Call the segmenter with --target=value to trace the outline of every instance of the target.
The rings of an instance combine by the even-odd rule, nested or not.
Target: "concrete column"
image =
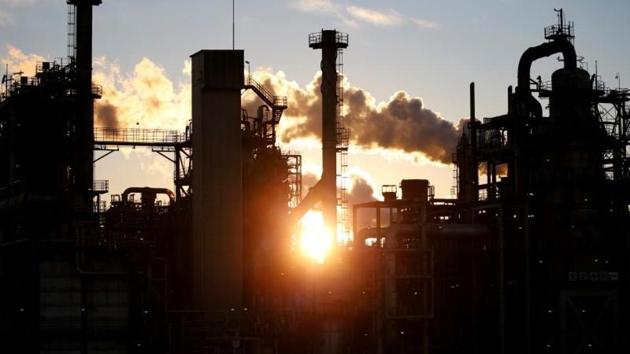
[[[203,50],[191,56],[192,62],[193,168],[193,239],[192,243],[194,292],[195,303],[204,311],[219,311],[240,310],[242,303],[243,282],[242,177],[240,118],[241,106],[241,90],[244,85],[244,52],[240,50]]]

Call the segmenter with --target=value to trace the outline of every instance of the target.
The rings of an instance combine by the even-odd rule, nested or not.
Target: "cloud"
[[[191,77],[192,71],[192,63],[190,59],[187,59],[184,64],[184,66],[182,70],[182,74],[187,77]]]
[[[435,22],[427,20],[411,17],[410,16],[409,21],[418,27],[424,29],[436,29],[440,26]]]
[[[355,175],[351,175],[352,183],[351,187],[347,196],[348,205],[351,205],[368,202],[376,200],[374,195],[375,191],[375,186],[372,185],[368,180],[361,176]]]
[[[350,185],[346,195],[347,201],[347,205],[350,206],[357,204],[369,202],[377,200],[375,196],[376,184],[372,177],[368,175],[365,171],[354,169],[349,172]],[[307,194],[310,188],[314,186],[319,181],[320,177],[318,174],[309,171],[305,171],[302,176],[303,192],[303,197]],[[352,227],[352,215],[351,208],[348,208],[346,216],[346,226],[349,231]]]
[[[400,25],[404,22],[404,18],[392,10],[386,11],[379,11],[371,9],[355,6],[348,6],[346,9],[349,15],[356,19],[373,25],[380,26],[396,26]]]
[[[290,3],[290,7],[302,12],[335,17],[345,25],[356,28],[361,24],[365,24],[380,27],[392,27],[404,25],[413,25],[421,29],[434,29],[438,28],[438,24],[430,20],[404,16],[392,9],[375,9],[353,5],[345,5],[336,3],[331,0],[301,0],[299,1]]]
[[[311,172],[304,171],[302,178],[303,195],[307,195],[306,194],[309,190],[311,188],[319,181],[320,177],[318,174]]]
[[[331,0],[298,0],[300,1],[290,3],[291,7],[299,11],[321,15],[334,17],[343,24],[349,27],[356,27],[357,23],[348,16],[343,7],[335,3]]]
[[[451,157],[457,143],[459,132],[457,125],[446,120],[438,113],[426,107],[423,100],[402,90],[394,93],[388,100],[378,103],[367,90],[352,85],[344,78],[345,124],[350,129],[350,142],[352,147],[381,152],[402,152],[410,154],[421,154],[431,161],[447,164],[451,163]],[[94,81],[103,86],[103,97],[95,102],[95,125],[103,127],[139,127],[183,130],[191,116],[191,88],[189,82],[174,83],[166,74],[164,69],[148,58],[144,58],[137,63],[131,73],[122,73],[117,62],[110,62],[104,57],[99,57],[94,62]],[[282,71],[258,70],[252,75],[277,94],[288,96],[289,105],[278,128],[278,134],[283,144],[306,139],[319,139],[321,135],[321,94],[320,90],[321,74],[316,74],[311,82],[303,87],[288,79]],[[0,61],[9,64],[12,71],[21,70],[27,75],[33,75],[36,63],[46,60],[42,56],[26,53],[10,45],[7,49],[8,55]],[[243,97],[243,106],[251,115],[255,115],[257,108],[261,103],[249,90]],[[184,62],[184,73],[189,72],[189,65]]]
[[[395,92],[389,99],[383,102],[377,102],[371,94],[364,89],[352,86],[347,80],[344,81],[345,125],[350,129],[350,145],[368,150],[377,149],[400,151],[407,153],[421,153],[432,161],[449,164],[459,136],[457,125],[446,120],[438,113],[426,107],[422,98],[412,96],[404,91]],[[256,71],[253,75],[266,86],[273,89],[276,94],[288,95],[289,104],[279,128],[279,135],[283,143],[289,143],[295,140],[321,137],[321,94],[320,90],[321,74],[317,74],[310,83],[303,87],[292,81],[287,80],[283,72]],[[253,115],[260,102],[252,94],[244,95],[244,108]]]
[[[22,75],[29,76],[34,76],[35,74],[37,64],[47,60],[43,56],[32,54],[26,54],[21,50],[11,45],[7,45],[6,49],[7,53],[5,57],[0,58],[0,63],[3,67],[8,64],[10,73],[15,73],[22,72]]]
[[[301,1],[292,2],[291,5],[295,8],[301,11],[308,12],[334,12],[336,9],[336,5],[332,1],[328,0],[299,0]]]
[[[103,86],[103,98],[95,102],[95,125],[105,127],[133,127],[171,129],[183,129],[191,117],[190,108],[190,83],[184,83],[174,84],[166,74],[163,68],[156,64],[148,58],[144,58],[136,64],[132,73],[124,75],[116,62],[111,63],[105,58],[98,58],[95,62],[94,81]],[[189,66],[184,64],[184,73]]]

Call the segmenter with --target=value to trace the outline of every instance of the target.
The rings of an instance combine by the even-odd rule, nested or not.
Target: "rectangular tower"
[[[240,130],[241,90],[244,86],[244,52],[240,50],[202,50],[192,56],[192,106],[193,128],[193,240],[192,244],[194,293],[196,303],[204,311],[221,311],[240,310],[242,303],[243,276],[242,189],[241,134]]]

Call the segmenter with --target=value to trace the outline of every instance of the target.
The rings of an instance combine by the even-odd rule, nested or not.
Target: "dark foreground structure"
[[[202,50],[192,56],[192,120],[184,132],[175,131],[93,127],[94,103],[103,93],[92,81],[92,9],[102,1],[68,0],[71,30],[69,60],[38,64],[35,76],[7,75],[0,107],[0,353],[288,353],[630,353],[629,301],[630,247],[628,224],[630,209],[628,145],[628,89],[607,89],[598,77],[578,67],[571,28],[560,15],[559,24],[545,29],[546,42],[525,51],[519,64],[517,89],[508,89],[508,114],[481,120],[475,118],[474,88],[471,84],[471,117],[465,126],[454,158],[457,169],[457,199],[437,199],[427,180],[402,180],[400,199],[395,186],[383,186],[384,200],[353,206],[354,242],[337,248],[326,265],[307,264],[294,255],[292,236],[298,219],[319,203],[329,229],[343,222],[344,194],[343,174],[349,138],[341,117],[340,54],[348,45],[348,36],[330,29],[309,36],[309,46],[322,51],[323,172],[321,180],[302,200],[300,155],[283,153],[276,145],[276,127],[288,105],[286,97],[277,96],[244,72],[243,50]],[[123,146],[146,147],[174,162],[174,189],[131,186],[106,204],[100,198],[109,192],[107,181],[93,181],[93,164]],[[531,79],[530,68],[534,60],[561,53],[564,67],[554,72],[550,82]],[[260,100],[255,113],[241,108],[242,90],[251,90]],[[540,101],[548,99],[548,116],[544,115]]]

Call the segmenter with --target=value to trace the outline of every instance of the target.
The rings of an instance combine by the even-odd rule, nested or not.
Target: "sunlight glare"
[[[305,214],[301,222],[301,228],[299,238],[299,247],[301,252],[307,257],[312,259],[321,264],[325,261],[326,257],[331,250],[333,245],[333,242],[331,234],[324,225],[323,215],[321,211],[311,210]]]

